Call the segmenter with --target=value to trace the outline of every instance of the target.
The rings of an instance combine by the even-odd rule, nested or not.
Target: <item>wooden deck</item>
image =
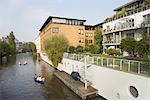
[[[99,91],[91,86],[87,86],[89,87],[86,89],[84,87],[84,83],[80,81],[75,80],[68,74],[63,71],[60,71],[58,70],[54,72],[54,76],[55,75],[67,86],[79,96],[83,99],[86,99],[92,97],[96,97],[98,92]]]

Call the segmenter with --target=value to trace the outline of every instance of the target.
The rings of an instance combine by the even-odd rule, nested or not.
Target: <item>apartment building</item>
[[[142,37],[141,33],[143,33],[148,36],[150,36],[150,3],[149,3],[145,0],[134,0],[130,2],[115,9],[114,10],[115,14],[111,17],[109,17],[104,21],[103,28],[103,50],[107,49],[108,48],[114,48],[119,49],[119,46],[121,42],[121,40],[127,37],[132,37],[136,40],[138,41],[143,38]]]
[[[50,38],[54,35],[64,35],[67,39],[69,43],[70,46],[75,46],[75,47],[79,45],[84,46],[85,46],[85,41],[88,40],[88,42],[86,43],[90,44],[94,42],[94,28],[93,26],[85,25],[83,24],[87,21],[85,20],[79,19],[67,18],[63,17],[59,17],[49,16],[48,18],[43,25],[39,31],[40,31],[40,35],[41,49],[42,53],[44,50],[44,42],[45,40]]]

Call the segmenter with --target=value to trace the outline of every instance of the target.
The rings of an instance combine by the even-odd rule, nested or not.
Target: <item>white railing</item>
[[[87,61],[87,63],[92,64],[103,67],[111,68],[117,70],[123,71],[126,72],[133,73],[146,76],[150,76],[150,62],[146,62],[131,60],[120,59],[114,58],[103,57],[97,56],[88,56]],[[74,54],[64,53],[64,58],[66,58],[79,61],[84,62],[84,59],[85,55],[81,54]]]

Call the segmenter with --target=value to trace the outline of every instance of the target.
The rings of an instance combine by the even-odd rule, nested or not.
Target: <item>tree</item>
[[[95,39],[95,43],[99,48],[99,52],[97,53],[102,53],[102,43],[103,39],[101,30],[100,29],[96,29],[94,39]]]
[[[76,48],[74,46],[70,46],[69,49],[69,53],[75,53],[76,52]]]
[[[11,54],[15,54],[16,52],[16,48],[15,37],[12,31],[7,37],[9,46],[10,46],[10,52]]]
[[[122,39],[121,43],[120,47],[121,45],[121,50],[124,51],[128,52],[130,55],[130,56],[134,56],[136,45],[136,40],[135,42],[134,38],[128,37],[124,39]]]
[[[92,44],[88,47],[90,47],[89,52],[93,54],[98,54],[100,49],[100,47],[99,46],[95,44]]]
[[[36,51],[36,46],[33,42],[29,42],[27,45],[27,51],[30,52],[35,53]]]
[[[45,41],[44,45],[45,44],[44,46],[49,59],[51,60],[54,67],[57,67],[60,62],[61,62],[63,57],[63,53],[65,52],[68,47],[68,42],[67,38],[66,38],[62,35],[57,36],[56,34],[55,36],[54,36],[50,39],[46,41]]]
[[[10,54],[10,47],[8,43],[4,41],[0,41],[0,59],[2,57]]]
[[[150,62],[150,37],[146,37],[148,38],[144,38],[137,42],[136,49],[137,54],[138,52],[139,57],[146,59],[144,60],[149,60]]]
[[[84,52],[84,48],[82,46],[78,45],[76,48],[76,53],[80,53]]]

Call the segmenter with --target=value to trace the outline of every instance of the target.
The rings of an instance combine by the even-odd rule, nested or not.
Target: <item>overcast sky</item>
[[[39,32],[39,30],[48,17],[49,16],[59,16],[63,17],[76,18],[83,19],[87,20],[86,24],[90,25],[94,25],[99,23],[101,22],[107,17],[111,16],[113,13],[113,9],[126,3],[132,0],[1,0],[0,3],[0,36],[4,36],[8,35],[12,30],[19,41],[34,41],[34,39],[38,36]]]

